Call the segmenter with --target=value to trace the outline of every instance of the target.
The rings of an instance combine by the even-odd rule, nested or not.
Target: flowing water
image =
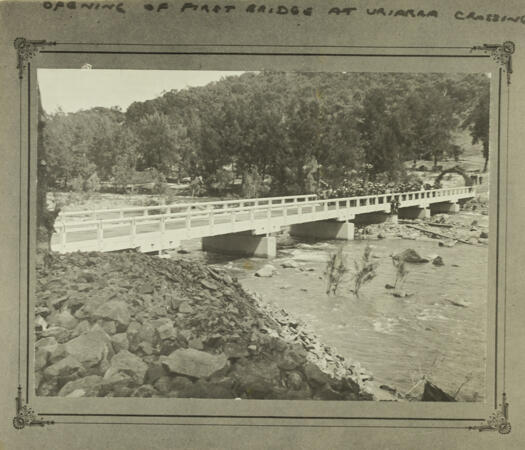
[[[277,258],[271,261],[255,258],[235,258],[192,251],[192,256],[229,269],[249,291],[256,292],[266,301],[283,308],[309,325],[311,330],[343,356],[358,362],[372,373],[375,379],[406,394],[424,374],[445,391],[453,395],[465,381],[457,398],[461,401],[483,401],[485,395],[488,255],[487,247],[458,244],[453,248],[439,247],[437,240],[427,239],[418,240],[388,239],[369,241],[361,240],[306,243],[285,238],[281,243]],[[362,287],[358,298],[349,291],[352,286],[350,276],[342,283],[336,296],[327,296],[324,272],[328,255],[341,245],[352,268],[354,259],[359,260],[368,241],[373,247],[373,257],[379,264],[376,278]],[[439,254],[446,265],[437,267],[429,263],[408,265],[409,272],[403,289],[412,295],[405,298],[397,298],[384,286],[395,282],[395,270],[390,255],[400,252],[410,247],[423,256]],[[253,272],[269,262],[278,269],[278,273],[270,278],[255,277]],[[301,268],[283,268],[279,265],[290,258],[302,264]]]

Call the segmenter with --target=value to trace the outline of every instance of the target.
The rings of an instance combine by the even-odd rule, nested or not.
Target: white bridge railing
[[[400,208],[418,206],[427,206],[432,203],[446,202],[473,197],[475,193],[475,187],[469,186],[442,189],[341,198],[319,199],[314,195],[235,200],[231,201],[208,202],[92,211],[84,213],[64,213],[59,216],[55,224],[57,234],[52,245],[55,250],[63,252],[83,249],[114,250],[133,247],[137,242],[137,238],[149,235],[154,239],[162,239],[169,234],[174,241],[191,238],[253,230],[267,230],[272,228],[265,225],[274,222],[275,227],[333,218],[347,219],[359,214],[374,212],[390,212],[391,202],[397,199]],[[109,247],[104,244],[107,239],[119,242]],[[95,220],[85,220],[85,216],[100,217]],[[74,217],[81,219],[76,221],[66,220]],[[118,217],[101,218],[112,214]]]
[[[253,207],[288,204],[294,204],[300,202],[308,202],[316,199],[317,195],[311,194],[308,195],[256,198],[206,202],[177,203],[166,205],[142,206],[121,208],[93,210],[87,211],[79,211],[61,212],[58,217],[58,220],[63,222],[77,220],[97,220],[112,215],[119,218],[155,215],[163,214],[169,215],[175,212],[188,211],[198,209],[203,210],[218,209],[223,210],[242,207]]]

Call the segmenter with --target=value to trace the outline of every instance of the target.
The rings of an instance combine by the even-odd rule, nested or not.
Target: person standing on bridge
[[[391,208],[390,214],[393,215],[397,215],[399,209],[400,203],[398,199],[394,197],[390,202]]]

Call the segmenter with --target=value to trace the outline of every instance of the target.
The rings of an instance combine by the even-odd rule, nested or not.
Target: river
[[[394,238],[371,240],[308,242],[295,240],[285,235],[280,238],[278,255],[276,259],[239,258],[200,252],[195,244],[188,256],[227,268],[247,290],[258,293],[264,300],[286,310],[297,318],[306,322],[312,331],[344,357],[358,362],[373,374],[377,381],[394,387],[401,393],[407,393],[423,375],[453,396],[463,382],[457,401],[483,401],[485,396],[488,256],[488,247],[458,244],[451,248],[439,247],[437,240],[424,238],[416,240]],[[323,275],[328,255],[342,245],[344,253],[353,267],[353,259],[360,259],[367,242],[373,246],[372,256],[379,264],[376,278],[361,288],[359,298],[350,292],[351,284],[350,276],[342,283],[336,296],[330,296],[325,293],[326,283]],[[390,255],[400,252],[410,247],[422,255],[438,254],[443,258],[444,266],[435,266],[430,263],[409,264],[404,290],[413,295],[405,298],[397,298],[384,286],[395,282],[395,270]],[[254,277],[255,270],[269,263],[278,269],[271,279]],[[300,268],[281,268],[281,262],[292,259],[301,264]]]

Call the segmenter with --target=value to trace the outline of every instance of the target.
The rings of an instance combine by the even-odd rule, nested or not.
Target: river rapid
[[[439,247],[437,239],[423,238],[411,240],[392,237],[385,239],[311,242],[295,240],[284,234],[279,238],[277,258],[270,260],[255,258],[243,258],[200,252],[197,243],[188,247],[190,254],[173,256],[197,259],[226,268],[248,290],[256,293],[265,301],[284,309],[309,325],[311,330],[324,342],[346,358],[356,361],[373,374],[375,380],[395,388],[402,394],[409,392],[422,376],[426,376],[435,384],[453,396],[461,386],[457,401],[483,401],[485,397],[487,308],[488,247],[458,244],[453,247]],[[374,261],[379,263],[376,278],[362,287],[358,298],[351,291],[351,272],[341,284],[336,296],[327,295],[324,273],[328,256],[341,246],[352,268],[354,260],[359,260],[367,243],[371,244]],[[408,274],[403,289],[412,295],[397,299],[385,285],[395,283],[395,270],[390,255],[398,253],[410,247],[423,256],[436,254],[443,258],[444,266],[435,266],[431,263],[408,264]],[[271,278],[254,277],[255,271],[270,262],[278,271]],[[299,268],[282,268],[281,263],[290,259],[299,263]],[[411,394],[421,393],[422,383]]]

